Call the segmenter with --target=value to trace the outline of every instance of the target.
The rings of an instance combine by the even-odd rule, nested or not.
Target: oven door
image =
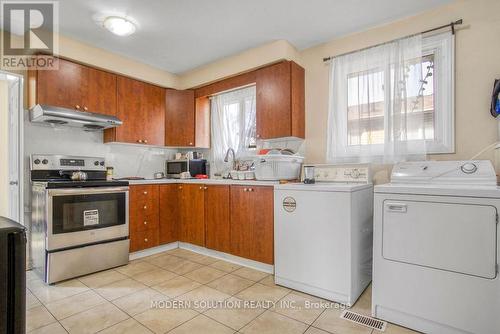
[[[129,196],[128,187],[101,187],[97,188],[75,188],[53,189],[48,190],[47,213],[47,250],[50,251],[101,243],[105,241],[124,239],[128,238],[129,232]]]

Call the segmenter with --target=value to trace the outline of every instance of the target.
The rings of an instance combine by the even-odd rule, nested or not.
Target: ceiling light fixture
[[[128,36],[132,34],[136,31],[136,25],[132,22],[122,17],[114,16],[106,17],[102,25],[111,32],[119,36]]]

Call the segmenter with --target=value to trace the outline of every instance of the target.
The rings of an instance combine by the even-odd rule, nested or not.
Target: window
[[[337,161],[356,160],[372,161],[383,160],[389,162],[395,156],[421,154],[425,145],[425,153],[450,153],[454,152],[453,123],[453,72],[453,35],[448,33],[422,38],[416,42],[414,38],[404,41],[391,43],[341,57],[332,63],[330,108],[329,119],[328,159]],[[391,152],[388,159],[383,159],[389,149],[395,150],[404,146],[404,152]]]
[[[211,117],[212,157],[213,171],[216,173],[222,173],[231,166],[224,163],[224,158],[227,150],[231,148],[235,150],[236,154],[240,156],[256,148],[256,91],[255,86],[248,87],[213,96],[211,100]]]

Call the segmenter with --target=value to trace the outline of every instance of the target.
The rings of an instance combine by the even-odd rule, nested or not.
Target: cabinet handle
[[[204,188],[201,186],[198,188],[201,190]]]
[[[147,208],[146,204],[143,208],[143,209],[147,209]]]
[[[246,188],[244,188],[243,191],[246,192],[249,190]]]
[[[77,109],[80,109],[80,105],[75,105],[76,110]]]
[[[189,142],[189,145],[193,145],[193,143],[191,142]]]
[[[147,225],[147,221],[144,221],[144,225]]]
[[[260,134],[257,134],[256,137],[259,138],[261,137]]]
[[[140,140],[137,140],[138,143],[142,143],[143,141],[139,139]]]
[[[88,107],[84,106],[84,108],[82,108],[86,111],[88,111]]]
[[[253,192],[255,190],[253,188],[249,188],[248,190],[249,192]]]
[[[182,189],[182,186],[179,186],[178,189]]]
[[[148,142],[147,140],[143,140],[143,141],[146,145]]]
[[[143,240],[146,242],[148,242],[148,239],[146,238]]]
[[[143,192],[145,196],[146,195],[149,193],[146,191]]]
[[[205,186],[204,189],[205,190],[209,189]]]

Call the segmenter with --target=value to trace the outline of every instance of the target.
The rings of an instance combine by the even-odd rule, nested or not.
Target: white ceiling
[[[211,62],[272,41],[283,39],[287,40],[299,49],[304,49],[346,34],[366,29],[373,26],[417,13],[451,1],[446,0],[238,0],[65,0],[60,2],[60,33],[98,47],[103,48],[174,73],[180,73]],[[96,18],[104,15],[120,15],[129,17],[138,23],[138,30],[134,35],[126,37],[115,36],[94,22]]]

